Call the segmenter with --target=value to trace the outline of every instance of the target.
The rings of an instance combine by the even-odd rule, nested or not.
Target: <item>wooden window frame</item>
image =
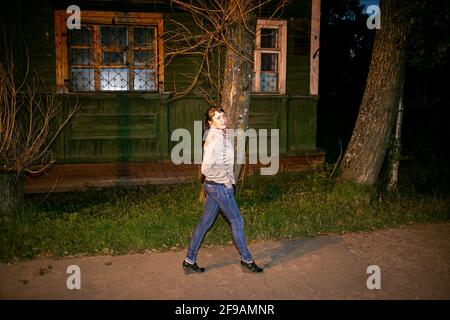
[[[157,56],[156,69],[156,92],[164,93],[164,48],[162,36],[163,34],[163,15],[159,13],[115,12],[89,11],[81,11],[81,25],[94,25],[98,30],[100,26],[121,26],[146,27],[151,26],[156,28],[156,45],[155,52]],[[55,26],[56,67],[56,84],[58,93],[65,93],[69,92],[70,73],[68,45],[68,41],[67,18],[71,15],[65,10],[54,10]],[[99,90],[93,91],[75,91],[78,93],[102,93],[115,92],[117,91]],[[94,59],[98,59],[99,49],[98,45],[93,48],[98,51],[94,53]],[[147,92],[145,91],[129,90],[123,92]],[[100,77],[95,76],[96,82]],[[147,91],[150,93],[155,91]]]
[[[277,94],[281,95],[286,94],[286,73],[287,51],[287,20],[263,19],[257,19],[256,40],[254,51],[254,77],[255,75],[253,90],[252,94]],[[261,76],[261,53],[278,53],[278,71],[277,92],[262,92],[260,84]],[[279,36],[279,48],[275,49],[261,48],[261,29],[277,29]]]

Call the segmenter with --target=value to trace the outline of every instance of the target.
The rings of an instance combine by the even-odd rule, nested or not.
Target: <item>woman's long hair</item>
[[[204,128],[203,133],[210,128],[209,120],[211,122],[216,111],[218,112],[225,113],[224,109],[222,108],[211,107],[209,108],[208,108],[204,115],[204,124],[203,122]]]
[[[212,121],[214,115],[216,111],[223,113],[225,113],[224,109],[222,108],[211,107],[207,109],[204,115],[203,127],[202,136],[202,148],[203,150],[204,142],[203,138],[207,130],[208,131],[210,128],[210,123],[208,122]],[[205,177],[202,173],[200,178],[201,184],[203,184],[205,180]]]

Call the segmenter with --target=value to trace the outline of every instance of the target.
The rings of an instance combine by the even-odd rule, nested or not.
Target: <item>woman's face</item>
[[[213,114],[212,120],[209,121],[210,126],[217,129],[221,129],[222,130],[226,128],[227,124],[227,120],[225,114],[221,112],[217,111]]]

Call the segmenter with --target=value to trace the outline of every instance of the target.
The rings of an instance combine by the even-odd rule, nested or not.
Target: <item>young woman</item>
[[[205,114],[205,125],[208,129],[208,134],[204,146],[204,156],[201,168],[201,173],[206,177],[203,185],[206,195],[206,201],[204,207],[204,211],[200,221],[194,230],[186,258],[183,262],[183,268],[186,273],[200,272],[204,272],[205,268],[200,268],[196,262],[197,255],[202,242],[206,234],[212,225],[220,209],[229,221],[231,225],[234,242],[241,256],[241,265],[246,272],[261,272],[264,270],[256,265],[247,247],[243,226],[244,222],[234,197],[234,191],[235,179],[233,170],[234,156],[234,150],[232,142],[227,137],[227,121],[223,109],[209,108]]]

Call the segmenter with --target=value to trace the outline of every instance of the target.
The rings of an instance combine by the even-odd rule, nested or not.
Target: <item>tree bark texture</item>
[[[252,0],[230,0],[228,3],[229,22],[227,25],[226,35],[227,43],[224,73],[224,79],[221,97],[221,107],[226,111],[228,120],[228,127],[232,129],[242,129],[245,131],[249,125],[249,117],[250,97],[252,85],[253,69],[253,50],[255,42],[256,22],[256,16],[253,11],[244,15],[252,6]],[[237,181],[242,165],[235,162],[235,168],[234,172]]]
[[[381,29],[377,30],[366,86],[355,127],[341,164],[341,179],[348,180],[367,185],[372,185],[376,182],[385,157],[395,120],[402,83],[404,79],[405,47],[408,26],[402,19],[404,0],[381,0]]]
[[[404,90],[403,89],[403,83],[401,87],[401,92],[398,106],[397,115],[395,125],[393,141],[393,145],[390,151],[390,164],[388,180],[387,189],[388,191],[392,191],[397,188],[399,167],[401,155],[401,136],[403,117],[403,94]]]
[[[23,175],[12,171],[0,171],[0,214],[7,214],[13,211],[22,207],[24,202]]]

